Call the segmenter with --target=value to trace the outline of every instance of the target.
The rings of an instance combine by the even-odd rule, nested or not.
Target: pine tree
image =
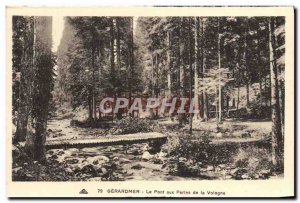
[[[277,56],[275,50],[275,36],[274,32],[275,32],[274,18],[270,16],[269,23],[269,50],[270,56],[271,88],[271,97],[272,119],[272,161],[275,166],[279,169],[283,167],[283,162],[281,159],[283,151],[283,140],[282,136],[281,117],[280,111],[279,90],[278,79],[277,60]]]
[[[35,130],[34,135],[28,135],[26,139],[26,148],[28,152],[34,159],[39,161],[44,162],[46,158],[45,155],[45,147],[47,123],[48,117],[49,107],[49,103],[52,97],[51,92],[53,88],[53,69],[54,65],[53,58],[51,50],[52,44],[52,17],[34,17],[34,30],[35,36],[33,46],[33,57],[34,75],[33,84],[34,88],[32,94],[32,104],[33,108],[32,116],[33,122],[32,124]]]

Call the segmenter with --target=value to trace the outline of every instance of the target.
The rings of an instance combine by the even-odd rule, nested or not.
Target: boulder
[[[240,168],[236,168],[230,171],[230,175],[236,175],[238,173],[239,169]]]
[[[88,164],[84,166],[83,166],[81,170],[81,172],[86,174],[90,174],[94,176],[98,175],[97,174],[97,173],[93,165],[92,164]]]
[[[86,159],[88,163],[95,165],[99,165],[109,162],[110,160],[108,157],[104,156],[97,156],[93,157],[89,157]]]
[[[87,179],[87,181],[102,181],[102,178],[100,177],[95,177]]]
[[[75,158],[73,159],[68,159],[67,158],[66,163],[71,164],[75,164],[79,163],[79,160]]]
[[[144,167],[140,164],[138,164],[133,166],[132,165],[131,169],[140,170]]]
[[[145,145],[141,148],[141,150],[146,151],[150,150],[149,149],[149,145],[147,144]]]
[[[149,160],[153,157],[147,150],[146,152],[144,152],[142,156],[142,160],[148,161]]]
[[[230,171],[230,175],[234,176],[234,177],[239,179],[243,177],[241,176],[246,173],[247,173],[247,170],[243,168],[236,168]]]
[[[158,157],[162,158],[167,156],[167,153],[165,153],[161,151],[162,152],[158,153]]]
[[[30,181],[31,180],[35,179],[34,178],[34,176],[28,173],[25,173],[25,179]]]
[[[263,175],[270,175],[271,174],[271,170],[270,169],[266,169],[264,170],[260,170],[259,173]]]
[[[72,169],[68,167],[68,168],[65,169],[65,172],[69,174],[72,174],[73,172],[73,170]]]
[[[157,158],[156,157],[153,161],[154,164],[163,164],[163,161],[161,159]]]
[[[220,163],[219,168],[224,169],[226,168],[226,164],[221,164]]]
[[[250,138],[251,136],[252,135],[248,132],[244,132],[241,134],[241,138]]]
[[[21,155],[21,153],[20,149],[13,145],[12,150],[12,155],[14,159],[18,159]]]
[[[179,160],[179,162],[186,162],[188,160],[186,158],[182,157],[180,157]]]
[[[223,136],[224,135],[220,132],[216,134],[216,138],[222,138]]]
[[[226,174],[225,179],[231,179],[233,177],[231,175],[227,175]]]
[[[17,174],[21,172],[23,170],[22,167],[17,167],[12,169],[12,173]]]
[[[208,170],[205,168],[200,168],[200,172],[206,172]]]
[[[106,168],[102,167],[99,172],[103,175],[106,175],[108,172]]]
[[[54,154],[54,150],[50,150],[46,152],[50,155],[53,155]]]
[[[76,153],[80,152],[79,151],[79,149],[75,148],[69,148],[68,151],[73,154]]]
[[[126,164],[131,163],[131,161],[125,158],[120,158],[119,161],[120,164]]]

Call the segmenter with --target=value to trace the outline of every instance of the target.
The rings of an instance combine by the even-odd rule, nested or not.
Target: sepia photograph
[[[190,183],[190,191],[174,189],[174,196],[195,197],[203,193],[191,184],[228,183],[244,185],[244,181],[268,183],[289,180],[293,187],[293,158],[294,148],[293,115],[287,113],[287,107],[293,114],[294,66],[286,58],[293,60],[293,38],[287,39],[286,32],[293,33],[293,7],[284,7],[287,15],[272,13],[272,8],[265,8],[270,14],[262,12],[224,15],[218,11],[195,15],[183,10],[189,8],[177,8],[180,12],[160,15],[138,12],[134,14],[122,12],[105,15],[95,12],[79,14],[67,12],[54,15],[49,7],[48,13],[22,13],[22,7],[8,14],[8,27],[11,33],[7,50],[12,54],[8,58],[11,96],[10,101],[8,141],[10,158],[8,164],[12,183],[53,184],[81,182],[80,190],[75,191],[75,195],[88,195],[90,191],[85,187],[85,183],[97,185],[99,193],[117,194],[123,196],[173,196],[171,192],[155,189],[149,190],[117,187],[119,183],[129,187],[131,183],[156,184],[163,186],[165,182]],[[224,189],[206,191],[202,196],[221,197],[227,194]],[[100,187],[105,184],[113,184],[107,190]]]

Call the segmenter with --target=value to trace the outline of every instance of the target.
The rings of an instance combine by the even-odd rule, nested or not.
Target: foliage
[[[132,28],[132,17],[67,17],[65,20],[65,29],[63,35],[63,40],[58,49],[58,86],[57,99],[59,100],[61,95],[75,108],[81,105],[89,108],[90,120],[96,120],[95,116],[95,112],[99,105],[102,98],[109,96],[124,96],[128,97],[132,92],[141,91],[140,79],[140,73],[139,68],[133,62],[133,52],[134,46],[132,42],[133,33]]]
[[[253,177],[253,176],[257,175],[262,171],[272,171],[274,168],[272,164],[270,152],[270,148],[266,147],[267,148],[251,147],[247,147],[245,148],[240,148],[237,153],[233,156],[233,161],[234,167],[239,168],[243,168],[248,171],[247,172],[248,175]]]
[[[199,161],[204,162],[208,162],[211,158],[207,153],[208,149],[211,148],[210,142],[209,139],[209,133],[205,133],[204,135],[200,136],[193,136],[186,134],[178,137],[178,138],[175,142],[174,140],[170,142],[170,146],[169,147],[170,151],[170,155],[178,158],[183,157],[195,163]]]
[[[146,119],[134,118],[130,117],[126,117],[117,121],[116,124],[110,131],[113,134],[127,134],[145,132],[149,132],[153,131],[158,124],[155,121]]]

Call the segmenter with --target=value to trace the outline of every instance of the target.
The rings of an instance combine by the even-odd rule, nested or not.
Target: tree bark
[[[95,49],[92,45],[92,59],[91,57],[92,61],[92,85],[93,83],[92,90],[92,104],[93,118],[93,122],[96,121],[97,117],[96,112],[95,94],[96,90],[95,77]]]
[[[272,17],[269,20],[269,41],[270,61],[270,65],[271,93],[271,98],[272,120],[272,161],[273,165],[277,167],[277,169],[282,169],[283,167],[283,142],[282,133],[280,111],[279,97],[278,80],[277,75],[278,77],[277,69],[275,49],[274,20]]]
[[[115,38],[114,35],[114,23],[115,19],[113,18],[111,18],[110,33],[110,66],[111,64],[110,73],[111,81],[113,88],[112,92],[112,96],[114,95],[115,81],[115,63],[114,58],[115,60],[114,45]]]
[[[189,87],[190,85],[189,91],[190,105],[192,105],[192,98],[193,100],[192,92],[192,88],[193,82],[192,77],[193,73],[192,66],[192,34],[191,25],[192,27],[191,22],[191,17],[189,17],[189,66],[190,78],[190,82]],[[189,133],[191,136],[192,132],[193,118],[193,113],[190,113],[189,122]]]
[[[259,74],[259,81],[260,97],[260,115],[262,118],[263,106],[263,99],[262,82],[262,73],[261,60],[261,56],[260,51],[261,53],[260,44],[260,28],[259,21],[258,21],[257,38],[257,58],[258,58],[257,62],[257,66],[259,71],[258,70]]]
[[[194,59],[195,57],[194,64],[194,109],[195,111],[199,111],[199,105],[198,80],[198,65],[199,55],[198,48],[199,30],[199,17],[195,17],[195,30],[194,35],[195,39],[195,43],[194,50],[195,48]],[[200,115],[201,117],[200,113],[196,113],[194,116],[194,119],[199,119]]]
[[[244,56],[246,71],[246,105],[248,106],[250,102],[249,93],[249,86],[250,81],[249,72],[248,55],[248,47],[247,43],[249,27],[248,22],[247,20],[246,25],[244,40]]]
[[[240,74],[241,76],[240,71],[240,67],[238,63],[237,65],[238,71],[237,69],[238,73],[238,82],[237,93],[237,97],[236,112],[236,118],[239,118],[239,110],[240,96]]]
[[[168,65],[167,77],[168,93],[168,95],[171,95],[172,93],[172,89],[171,74],[172,73],[171,66],[171,34],[169,30],[167,33],[168,52],[167,50],[167,67]]]
[[[52,17],[34,17],[35,21],[34,25],[36,36],[34,44],[34,54],[33,54],[35,75],[33,84],[35,88],[33,94],[33,116],[35,122],[33,126],[35,128],[35,132],[33,136],[28,136],[26,139],[26,145],[25,147],[29,153],[32,157],[34,159],[42,163],[46,161],[45,152],[45,147],[47,123],[49,106],[49,102],[51,98],[53,65],[52,60],[51,45],[52,47]]]
[[[219,83],[221,83],[221,70],[220,72],[221,68],[221,56],[220,45],[221,41],[220,43],[221,38],[220,29],[220,19],[218,16],[218,59],[219,75]],[[218,104],[219,106],[218,111],[219,109],[218,123],[221,123],[222,121],[222,88],[221,84],[219,84],[219,88],[218,93],[219,93],[218,97],[219,95],[219,100]]]
[[[116,18],[116,27],[117,31],[116,36],[116,52],[117,56],[116,54],[117,64],[117,72],[118,78],[120,78],[121,62],[121,53],[120,38],[120,21],[119,23],[120,19],[118,18]]]
[[[179,66],[180,70],[180,95],[182,96],[186,96],[185,86],[186,84],[186,76],[184,64],[182,55],[181,50],[181,44],[182,42],[180,41],[180,68]],[[182,17],[181,19],[180,17],[180,22],[182,28],[183,21]],[[182,29],[180,29],[180,39],[182,36]]]
[[[179,91],[180,94],[181,92],[181,87],[182,85],[181,80],[182,82],[181,74],[182,70],[181,69],[181,23],[182,19],[180,16],[178,26],[178,48],[177,53],[178,57],[177,66],[178,67],[177,70],[177,87]]]
[[[117,31],[116,36],[116,50],[117,68],[117,97],[121,97],[121,88],[122,84],[120,83],[121,77],[121,54],[120,37],[120,18],[116,18],[116,27]],[[122,118],[122,113],[123,113],[122,109],[119,109],[117,113],[117,118],[120,119]]]
[[[134,76],[134,52],[133,47],[134,49],[133,38],[133,20],[132,16],[130,20],[130,24],[129,37],[130,35],[129,44],[129,68],[130,66],[129,75],[129,82],[128,80],[129,86],[129,106],[131,105],[132,89],[132,84]],[[134,114],[129,113],[129,116],[133,116]]]
[[[204,19],[202,18],[200,18],[201,26],[201,61],[201,76],[202,80],[204,80],[206,71],[205,66],[206,61],[204,49]],[[208,109],[209,111],[208,104],[208,96],[205,90],[204,90],[201,95],[202,106],[201,109],[203,113],[203,117],[205,121],[207,121],[209,117]]]
[[[33,74],[33,57],[34,35],[34,27],[33,29],[34,24],[33,17],[25,17],[25,30],[23,36],[24,41],[21,61],[23,65],[20,71],[21,72],[20,85],[19,96],[18,117],[16,131],[13,142],[16,143],[21,141],[25,141],[25,139],[27,134],[28,122],[31,110],[32,82]]]
[[[159,64],[158,66],[159,62],[158,55],[157,53],[155,56],[155,64],[156,78],[155,77],[156,82],[155,87],[155,92],[156,98],[158,101],[159,91],[159,81],[158,74]],[[158,107],[156,107],[156,118],[158,118]]]

